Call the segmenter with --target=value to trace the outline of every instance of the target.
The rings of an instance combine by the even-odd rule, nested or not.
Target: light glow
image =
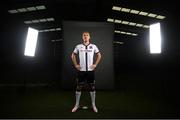
[[[27,56],[32,56],[32,58],[35,54],[36,46],[38,35],[38,30],[34,29],[30,27],[28,29],[28,34],[27,35],[25,48],[24,55]]]
[[[158,23],[150,25],[150,52],[151,54],[156,53],[161,53],[161,34],[160,27],[160,23]]]

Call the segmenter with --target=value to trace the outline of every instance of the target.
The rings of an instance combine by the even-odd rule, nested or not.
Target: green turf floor
[[[161,97],[154,97],[150,96],[140,93],[135,92],[115,91],[97,91],[96,103],[99,110],[99,113],[94,113],[91,109],[83,110],[79,110],[75,113],[70,113],[75,101],[74,91],[46,90],[28,90],[26,89],[23,93],[22,90],[13,90],[10,92],[1,92],[0,96],[1,98],[0,109],[1,107],[0,114],[0,118],[49,118],[47,119],[55,118],[59,119],[60,118],[179,118],[180,116],[179,112],[177,109],[176,104],[170,102]],[[81,105],[86,105],[90,107],[90,97],[88,92],[84,91],[81,97]]]

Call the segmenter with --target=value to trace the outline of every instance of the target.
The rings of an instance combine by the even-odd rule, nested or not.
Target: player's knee
[[[77,85],[76,90],[77,91],[81,91],[82,89],[82,85]]]
[[[95,84],[93,83],[94,84],[90,84],[90,91],[93,91],[91,92],[95,91]]]

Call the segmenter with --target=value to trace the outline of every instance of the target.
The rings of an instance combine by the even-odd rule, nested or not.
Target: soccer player
[[[95,69],[100,61],[101,57],[99,50],[95,44],[91,44],[90,41],[90,33],[88,32],[83,32],[82,35],[83,43],[77,45],[72,53],[71,57],[74,65],[78,72],[77,73],[77,78],[76,95],[75,93],[76,98],[76,102],[74,107],[72,110],[72,112],[76,112],[77,111],[79,107],[79,103],[81,94],[81,90],[82,90],[84,84],[87,83],[90,89],[89,88],[92,103],[92,107],[93,111],[97,113],[98,111],[97,107],[96,109],[95,100],[96,95],[95,86],[95,72],[94,74]],[[93,61],[94,57],[94,53],[97,56],[95,62]]]

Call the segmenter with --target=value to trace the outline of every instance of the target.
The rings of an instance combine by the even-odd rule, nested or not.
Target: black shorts
[[[95,75],[94,71],[78,71],[77,76],[77,83],[80,84],[89,83],[87,84],[95,83]]]

